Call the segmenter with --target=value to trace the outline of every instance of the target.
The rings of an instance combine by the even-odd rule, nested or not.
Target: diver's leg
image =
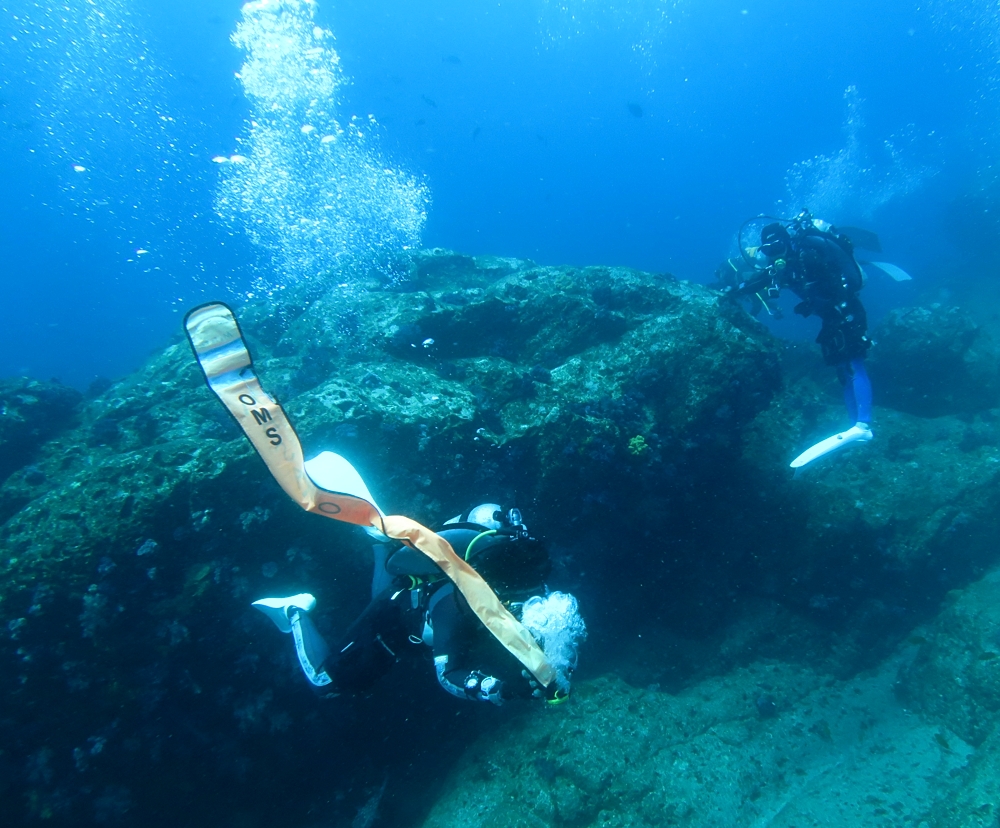
[[[305,675],[314,686],[323,687],[330,684],[332,679],[325,669],[325,665],[329,657],[330,651],[325,641],[305,611],[296,608],[291,615],[292,632],[298,659]]]
[[[392,590],[385,590],[373,599],[368,606],[350,627],[326,665],[326,669],[334,678],[337,687],[346,692],[365,692],[390,670],[407,644],[407,634],[405,616],[409,604],[407,592],[395,593],[397,597],[401,595],[403,600],[393,600]]]
[[[315,687],[324,687],[333,684],[338,691],[355,692],[367,690],[390,669],[407,639],[402,603],[391,599],[392,591],[386,590],[373,600],[348,630],[336,652],[332,652],[308,615],[317,603],[312,595],[304,594],[283,598],[267,598],[254,602],[253,606],[269,617],[282,632],[292,633],[298,659],[303,672]]]
[[[324,687],[333,681],[323,667],[329,656],[329,648],[307,614],[316,606],[316,599],[310,594],[300,594],[284,598],[266,598],[254,602],[253,606],[269,617],[281,632],[292,634],[299,663],[305,675],[315,687]]]
[[[849,312],[846,316],[838,311],[834,314],[822,315],[823,325],[816,341],[821,347],[825,362],[835,367],[844,389],[845,402],[853,425],[848,429],[816,443],[792,461],[791,467],[798,469],[828,454],[854,442],[868,442],[874,437],[870,427],[872,403],[871,385],[864,365],[864,356],[870,345],[866,335],[866,314],[856,296],[852,296],[849,301]]]
[[[840,362],[836,367],[838,378],[842,386],[845,405],[848,413],[849,422],[854,423],[858,422],[858,409],[857,398],[855,393],[854,380],[851,363],[849,362]]]
[[[835,363],[840,380],[844,387],[844,395],[849,415],[854,424],[848,429],[819,442],[812,446],[793,460],[790,467],[798,469],[828,454],[854,442],[867,442],[874,438],[870,426],[872,403],[871,385],[861,357]]]
[[[872,420],[872,389],[870,380],[866,370],[863,358],[854,358],[850,363],[852,377],[851,388],[856,404],[854,422],[870,424]]]
[[[386,566],[390,553],[394,548],[394,545],[383,543],[377,543],[372,545],[374,561],[374,567],[371,594],[372,601],[384,591],[393,585],[394,576],[388,573]]]

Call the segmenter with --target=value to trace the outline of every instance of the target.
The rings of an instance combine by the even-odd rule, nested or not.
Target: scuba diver
[[[366,692],[415,645],[430,647],[438,683],[454,697],[499,705],[512,698],[541,698],[555,704],[566,699],[569,678],[576,665],[576,640],[586,633],[573,596],[557,592],[541,597],[551,564],[544,544],[530,535],[518,509],[503,510],[498,504],[486,503],[447,521],[437,532],[488,581],[531,632],[553,633],[561,624],[566,652],[565,687],[555,682],[546,690],[486,633],[461,594],[436,565],[419,552],[399,542],[374,544],[375,561],[371,602],[332,651],[308,616],[317,603],[311,594],[257,600],[252,605],[270,618],[282,633],[292,633],[297,657],[307,679],[325,695]]]
[[[341,647],[333,654],[308,617],[317,602],[310,594],[261,599],[253,605],[270,617],[282,632],[291,632],[302,669],[313,685],[337,691],[366,690],[389,668],[406,640],[431,645],[440,684],[453,695],[499,704],[506,696],[531,695],[556,704],[568,698],[578,643],[587,635],[574,596],[557,593],[520,600],[541,588],[549,566],[544,546],[529,534],[516,508],[506,511],[487,503],[434,531],[406,517],[386,514],[376,503],[360,474],[344,457],[326,450],[306,461],[298,435],[283,409],[262,387],[242,333],[231,309],[221,303],[209,303],[192,309],[185,317],[185,332],[208,385],[236,421],[285,493],[306,511],[361,527],[377,541],[371,603],[349,630]],[[503,602],[484,576],[488,576],[507,598]],[[507,662],[482,673],[479,667]]]
[[[790,288],[800,300],[793,310],[804,317],[819,316],[823,324],[816,341],[820,345],[825,362],[836,368],[852,427],[818,443],[791,461],[791,468],[798,468],[851,443],[871,441],[872,391],[864,360],[871,344],[867,336],[867,315],[858,295],[864,284],[864,272],[855,257],[851,239],[826,222],[813,217],[805,209],[792,220],[777,220],[761,228],[759,247],[744,248],[741,237],[748,220],[737,235],[742,257],[728,260],[717,272],[724,293],[729,296],[750,298],[754,315],[765,309],[770,315],[781,316],[767,301],[776,299],[783,288]],[[873,263],[884,269],[883,263]]]

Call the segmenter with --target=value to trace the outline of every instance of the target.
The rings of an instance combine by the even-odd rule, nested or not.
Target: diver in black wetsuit
[[[742,259],[730,260],[717,272],[727,295],[751,298],[755,314],[762,308],[768,309],[767,300],[776,298],[783,288],[791,289],[801,300],[794,308],[796,313],[806,317],[816,314],[823,322],[817,340],[827,364],[836,367],[853,427],[821,442],[798,457],[791,465],[796,468],[851,442],[871,441],[872,392],[864,361],[871,344],[867,336],[867,315],[858,295],[864,283],[864,274],[855,258],[851,241],[826,222],[814,219],[806,210],[790,221],[777,221],[762,228],[760,247],[743,251]]]
[[[554,702],[565,700],[569,685],[541,688],[485,629],[454,585],[429,558],[413,548],[396,543],[376,543],[371,602],[332,651],[308,616],[317,601],[309,594],[263,599],[252,604],[271,618],[281,631],[293,633],[300,665],[309,680],[325,694],[366,692],[407,652],[422,644],[432,648],[436,676],[442,688],[455,697],[498,704],[507,699],[532,696]],[[505,511],[495,504],[482,504],[465,515],[448,520],[437,532],[464,559],[489,580],[506,605],[531,629],[531,616],[549,605],[547,622],[569,624],[582,638],[583,628],[573,597],[556,592],[544,599],[544,582],[551,567],[545,544],[529,535],[517,509]],[[567,677],[575,666],[575,640],[570,664],[564,665]]]
[[[406,516],[387,514],[379,508],[361,475],[347,459],[327,449],[307,460],[297,433],[282,407],[261,385],[249,350],[232,309],[220,302],[211,302],[193,309],[185,316],[185,331],[208,386],[238,423],[282,490],[305,511],[357,526],[380,542],[373,581],[373,601],[341,646],[332,653],[308,617],[316,602],[310,593],[262,599],[253,603],[283,632],[292,634],[300,666],[314,686],[366,688],[394,662],[408,623],[414,624],[405,639],[416,644],[433,643],[437,676],[443,687],[458,697],[501,703],[504,691],[502,674],[510,672],[506,666],[487,672],[466,668],[466,661],[492,665],[495,656],[472,660],[473,639],[496,643],[519,664],[532,694],[556,703],[568,697],[578,643],[587,633],[573,596],[557,592],[520,601],[519,594],[540,587],[544,575],[523,564],[544,559],[544,548],[530,537],[515,508],[505,513],[494,504],[483,504],[463,519],[448,520],[440,535]],[[495,560],[496,580],[507,593],[505,604],[479,571],[490,573]],[[480,626],[466,624],[466,607]],[[519,694],[511,681],[509,695]],[[427,560],[404,553],[417,551]],[[440,634],[432,641],[435,624]]]

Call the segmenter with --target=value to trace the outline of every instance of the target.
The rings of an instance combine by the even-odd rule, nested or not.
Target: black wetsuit
[[[792,290],[801,301],[794,308],[796,313],[806,317],[814,315],[821,317],[822,327],[816,341],[820,345],[826,364],[836,366],[865,357],[870,346],[867,336],[867,314],[858,296],[863,284],[863,274],[849,249],[827,234],[805,230],[791,236],[791,249],[784,259],[785,267],[751,268],[739,262],[728,280],[739,281],[732,291],[735,295],[752,296],[766,290],[773,292],[786,288]]]
[[[822,328],[816,340],[820,346],[826,363],[833,366],[865,357],[870,347],[870,342],[867,337],[867,314],[858,296],[863,283],[863,274],[852,254],[838,242],[824,235],[806,233],[792,238],[792,254],[788,258],[781,285],[789,287],[801,300],[794,310],[802,316],[818,315],[822,321]]]
[[[815,341],[820,345],[825,363],[835,367],[843,389],[848,415],[852,422],[870,424],[872,416],[872,390],[863,362],[871,344],[867,336],[867,314],[858,296],[865,279],[848,240],[800,223],[791,234],[784,234],[788,249],[772,256],[768,268],[743,259],[730,261],[716,272],[730,295],[755,297],[754,314],[764,307],[763,292],[773,297],[784,288],[792,290],[801,300],[794,308],[796,313],[806,317],[815,315],[820,317],[823,325]]]
[[[432,650],[438,681],[446,691],[460,698],[481,699],[478,686],[469,686],[470,677],[492,677],[501,680],[503,699],[530,695],[531,688],[521,675],[522,666],[486,629],[459,592],[430,559],[407,547],[379,545],[375,546],[376,565],[372,600],[322,664],[333,683],[322,692],[366,692],[398,661],[410,654],[426,658],[425,642]],[[543,545],[532,538],[514,539],[501,535],[480,538],[472,563],[504,597],[527,598],[531,593],[544,591],[542,580],[548,573],[549,561]],[[463,556],[471,540],[484,531],[480,526],[461,525],[438,532]],[[498,571],[490,572],[489,558],[501,559],[505,569],[518,568],[513,577],[504,578]]]

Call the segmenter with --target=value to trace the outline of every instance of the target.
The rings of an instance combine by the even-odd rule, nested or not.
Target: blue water
[[[833,4],[761,0],[694,2],[547,0],[352,0],[298,8],[329,32],[322,61],[339,55],[340,85],[312,111],[314,132],[290,130],[303,113],[291,104],[278,125],[285,169],[246,152],[265,109],[235,76],[247,55],[229,39],[243,18],[239,3],[216,0],[71,0],[63,12],[29,0],[0,0],[0,275],[2,279],[0,376],[24,374],[85,387],[98,376],[119,377],[178,335],[181,313],[196,302],[275,290],[300,278],[351,278],[350,268],[383,260],[387,249],[409,242],[470,253],[525,257],[547,264],[621,264],[708,282],[718,262],[733,252],[736,227],[757,212],[795,213],[803,205],[833,222],[877,229],[888,258],[915,276],[911,285],[871,283],[864,296],[872,311],[983,286],[997,233],[989,213],[1000,150],[993,138],[1000,114],[996,72],[1000,26],[994,4],[846,0]],[[381,187],[386,171],[414,188],[408,197],[353,192],[366,174]],[[332,121],[347,125],[354,114],[366,135],[320,145]],[[277,171],[295,182],[277,206],[263,174]],[[346,163],[361,177],[329,192],[329,170]],[[227,188],[253,196],[240,208],[219,203]],[[307,235],[290,240],[299,213],[316,219]],[[212,162],[237,155],[253,163]]]

